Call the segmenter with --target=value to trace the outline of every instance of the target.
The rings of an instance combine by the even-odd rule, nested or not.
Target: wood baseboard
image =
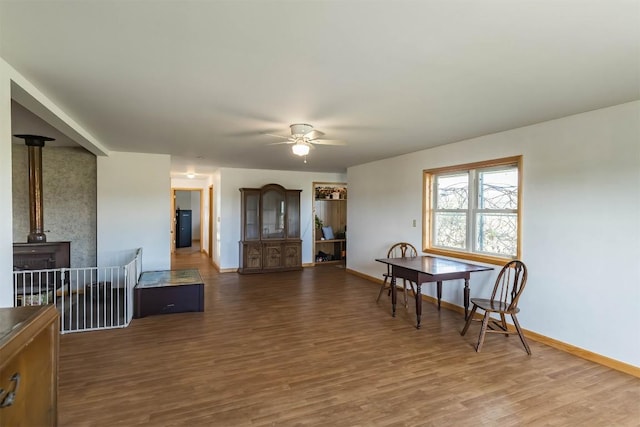
[[[554,339],[529,330],[523,329],[525,336],[530,339],[560,350],[564,351],[573,355],[628,374],[640,378],[640,368],[590,351]]]
[[[625,363],[566,343],[543,335],[523,328],[523,332],[526,337],[532,340],[560,350],[570,354],[599,364],[618,371],[640,378],[640,367]],[[356,271],[351,269],[346,269],[347,272],[356,276],[363,278],[382,286],[383,280]],[[441,307],[464,315],[464,308],[460,306],[441,300]],[[422,295],[422,300],[437,305],[437,298],[426,295]],[[510,330],[515,331],[515,327],[511,324],[507,324]],[[475,317],[482,318],[477,313]]]
[[[348,268],[345,268],[346,272],[353,275],[360,277],[372,282],[382,285],[383,281],[382,279],[379,279],[365,274]]]

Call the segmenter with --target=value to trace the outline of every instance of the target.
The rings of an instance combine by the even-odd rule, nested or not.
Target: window
[[[423,242],[424,252],[449,256],[497,264],[502,264],[507,260],[520,257],[520,182],[521,156],[490,161],[429,170],[424,170],[424,235]]]

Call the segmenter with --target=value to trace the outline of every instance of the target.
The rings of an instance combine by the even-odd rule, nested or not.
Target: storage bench
[[[204,285],[198,270],[194,269],[186,270],[172,270],[143,272],[134,290],[134,318],[141,318],[149,315],[188,312],[204,312]]]

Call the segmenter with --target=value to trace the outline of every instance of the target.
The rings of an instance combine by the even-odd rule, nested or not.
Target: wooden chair
[[[470,300],[473,305],[471,312],[463,329],[461,335],[465,335],[471,323],[478,308],[484,310],[484,315],[477,345],[475,350],[480,353],[486,333],[499,333],[508,336],[510,332],[507,327],[505,316],[508,313],[511,317],[521,341],[525,348],[527,353],[531,356],[531,351],[528,345],[516,316],[519,311],[517,305],[520,297],[525,287],[527,279],[527,270],[525,264],[517,260],[509,262],[503,267],[498,276],[490,299],[485,299],[473,298]],[[500,315],[500,321],[491,317],[492,312]]]
[[[387,258],[392,258],[417,257],[417,249],[412,245],[405,242],[400,242],[391,246],[387,254]],[[388,289],[389,295],[391,291],[390,283],[392,276],[392,267],[387,264],[387,272],[383,274],[384,280],[379,292],[376,302],[378,302],[384,290]],[[408,307],[408,302],[406,280],[402,278],[402,286],[404,294],[404,302],[405,308]],[[412,282],[409,283],[415,295],[416,291]]]

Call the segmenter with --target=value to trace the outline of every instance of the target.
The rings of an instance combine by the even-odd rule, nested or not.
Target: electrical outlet
[[[412,224],[413,227],[416,227],[416,219],[413,219]]]

